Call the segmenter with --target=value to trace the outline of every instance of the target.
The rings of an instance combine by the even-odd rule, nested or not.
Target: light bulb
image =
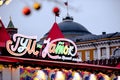
[[[7,5],[13,0],[6,0],[5,4]]]
[[[3,1],[0,1],[0,6],[3,5]]]

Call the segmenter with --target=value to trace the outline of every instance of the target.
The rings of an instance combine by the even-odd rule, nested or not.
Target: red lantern
[[[28,7],[24,7],[22,11],[24,15],[29,15],[31,12],[30,8]]]
[[[53,13],[57,16],[59,16],[60,9],[58,7],[54,7],[53,9]]]

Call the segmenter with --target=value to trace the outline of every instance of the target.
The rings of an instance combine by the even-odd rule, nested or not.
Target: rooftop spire
[[[50,30],[48,34],[47,39],[50,38],[51,38],[51,41],[58,38],[64,38],[64,36],[61,31],[57,23],[55,22]]]
[[[10,39],[10,37],[4,26],[4,23],[3,25],[1,18],[0,20],[0,27],[1,25],[0,30],[0,47],[5,47],[5,45],[6,41]]]
[[[64,3],[67,9],[67,16],[69,16],[68,5],[68,0]]]
[[[13,24],[11,16],[9,18],[10,20],[8,25],[7,28],[15,28]]]
[[[9,19],[12,20],[12,17],[10,15]]]
[[[73,17],[67,16],[64,18],[63,17],[63,21],[73,21]]]
[[[73,19],[74,18],[70,17],[69,12],[69,7],[68,0],[65,2],[64,3],[67,9],[67,15],[64,19],[63,17],[63,21],[73,21]]]

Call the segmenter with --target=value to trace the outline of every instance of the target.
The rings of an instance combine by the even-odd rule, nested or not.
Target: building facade
[[[112,60],[113,58],[113,66],[115,66],[118,64],[119,64],[120,58],[120,32],[110,33],[107,34],[106,32],[102,32],[101,35],[97,35],[93,34],[87,30],[84,26],[78,23],[74,22],[73,18],[69,16],[66,16],[61,23],[58,24],[60,29],[64,35],[66,39],[67,38],[72,40],[76,43],[78,50],[78,56],[81,57],[83,63],[84,62],[89,62],[87,63],[91,62],[93,63],[97,61],[98,61],[98,64],[103,64],[103,62],[106,62],[106,65],[110,65],[109,62],[110,62],[112,66],[111,58]],[[49,32],[47,33],[46,33],[44,37],[39,41],[41,41],[46,38],[46,37]],[[114,64],[117,64],[115,65]]]

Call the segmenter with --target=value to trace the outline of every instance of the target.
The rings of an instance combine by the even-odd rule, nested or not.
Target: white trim
[[[97,50],[96,48],[93,52],[93,59],[96,60],[98,59],[98,55]]]

